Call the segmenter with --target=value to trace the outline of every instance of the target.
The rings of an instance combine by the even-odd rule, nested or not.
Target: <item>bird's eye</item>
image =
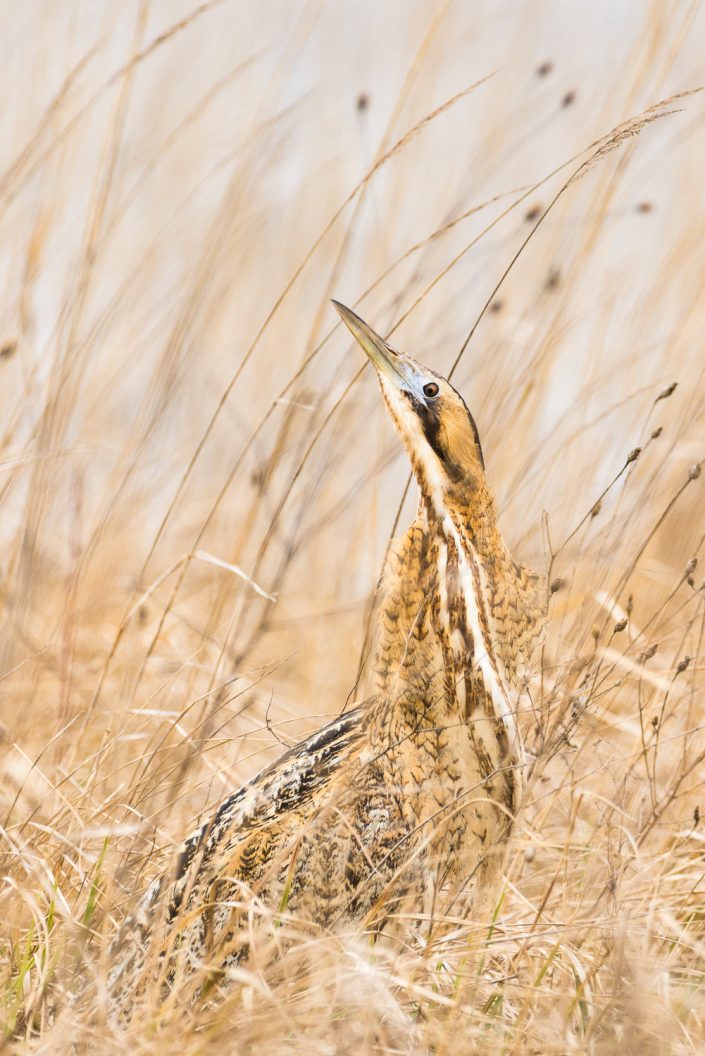
[[[434,382],[429,382],[423,386],[423,391],[424,395],[430,398],[433,398],[437,396],[439,392],[439,386]]]

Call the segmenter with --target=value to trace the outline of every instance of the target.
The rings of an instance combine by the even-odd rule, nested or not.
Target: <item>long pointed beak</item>
[[[377,370],[383,373],[399,388],[409,388],[411,379],[406,376],[408,371],[402,358],[353,311],[336,300],[331,301],[348,329],[367,355]]]

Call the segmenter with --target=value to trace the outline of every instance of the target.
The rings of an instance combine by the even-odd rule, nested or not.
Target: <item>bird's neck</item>
[[[391,550],[383,574],[375,671],[376,698],[385,714],[395,713],[398,719],[408,715],[411,725],[423,714],[458,723],[467,722],[474,707],[482,706],[497,725],[499,741],[506,732],[507,752],[516,761],[522,756],[515,716],[518,687],[542,625],[542,602],[540,581],[513,562],[498,529],[493,501],[485,485],[485,494],[445,496],[442,505],[425,495],[415,522]]]
[[[487,626],[484,644],[510,690],[517,690],[525,677],[545,624],[547,601],[545,577],[517,564],[506,545],[499,529],[495,501],[483,476],[471,489],[462,486],[444,496],[442,508],[438,515],[443,522],[447,538],[461,553],[460,566],[471,569],[475,586],[474,594]],[[469,583],[462,592],[468,602]]]

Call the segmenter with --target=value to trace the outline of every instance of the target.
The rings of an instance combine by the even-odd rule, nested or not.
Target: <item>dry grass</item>
[[[694,468],[705,453],[703,96],[651,106],[705,82],[701,4],[270,3],[44,3],[3,5],[0,360],[0,477],[2,956],[4,1047],[7,1051],[173,1053],[702,1053],[705,1042],[705,846],[700,811],[705,810],[704,485]],[[526,734],[536,758],[493,923],[444,920],[401,945],[266,925],[250,962],[225,993],[190,1007],[154,998],[123,1036],[103,1018],[106,948],[115,927],[173,845],[227,791],[366,689],[357,676],[374,581],[404,492],[407,467],[370,375],[328,305],[331,294],[353,305],[404,348],[454,377],[477,419],[506,534],[517,556],[560,580]],[[79,972],[87,989],[72,1002]]]

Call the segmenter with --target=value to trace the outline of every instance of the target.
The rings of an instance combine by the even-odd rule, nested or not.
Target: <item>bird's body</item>
[[[207,964],[217,969],[241,954],[238,929],[245,893],[253,892],[268,906],[330,928],[352,918],[375,930],[404,909],[427,913],[443,887],[459,893],[491,889],[521,793],[523,756],[516,715],[524,674],[542,628],[545,592],[541,578],[514,564],[498,530],[495,505],[486,482],[477,432],[463,401],[443,379],[393,351],[350,311],[339,306],[341,315],[376,366],[387,405],[409,451],[421,495],[416,519],[403,538],[390,549],[381,581],[372,698],[298,745],[226,800],[206,825],[184,842],[174,867],[152,885],[120,937],[112,983],[125,1003],[136,987],[150,949],[165,977]]]

